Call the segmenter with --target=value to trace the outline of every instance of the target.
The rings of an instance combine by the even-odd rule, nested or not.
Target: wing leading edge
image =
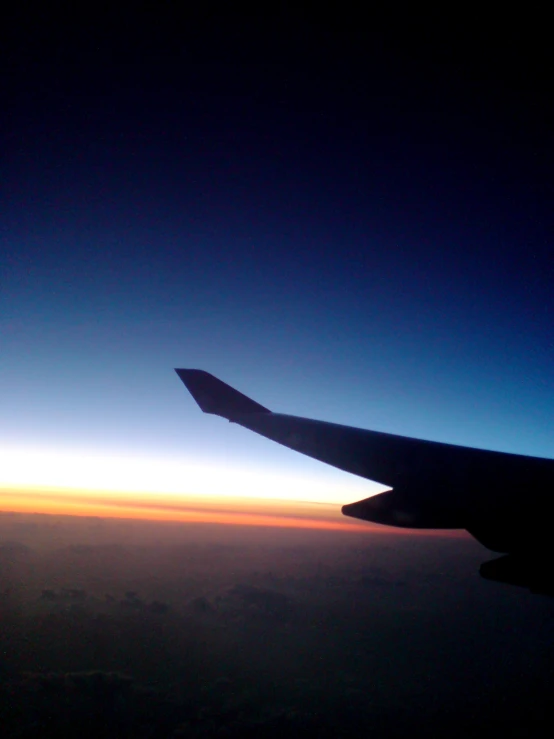
[[[205,371],[190,369],[176,369],[177,373],[203,411],[218,415],[294,450],[348,472],[390,486],[392,490],[342,507],[344,515],[383,524],[413,528],[464,528],[491,550],[503,553],[541,551],[550,540],[550,524],[544,519],[554,488],[554,460],[465,447],[366,430],[289,415],[274,413]]]

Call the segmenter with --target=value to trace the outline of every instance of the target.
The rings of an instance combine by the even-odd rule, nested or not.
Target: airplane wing
[[[203,411],[223,417],[287,447],[350,473],[390,486],[390,490],[342,507],[344,515],[378,523],[411,528],[447,528],[466,529],[479,541],[493,551],[518,555],[522,552],[539,551],[550,541],[551,527],[547,518],[554,489],[554,460],[465,447],[401,436],[272,412],[205,371],[194,369],[175,369],[178,375]],[[483,575],[496,579],[490,567]],[[506,580],[508,568],[504,565],[501,576]]]

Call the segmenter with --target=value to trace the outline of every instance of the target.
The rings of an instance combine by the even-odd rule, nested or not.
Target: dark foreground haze
[[[0,721],[3,737],[320,737],[470,736],[480,730],[504,736],[550,735],[553,665],[554,600],[481,580],[476,570],[488,553],[469,538],[381,535],[227,526],[174,524],[15,514],[0,515]]]

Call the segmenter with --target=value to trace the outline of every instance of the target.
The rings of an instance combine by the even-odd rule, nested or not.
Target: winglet
[[[239,415],[258,413],[272,413],[268,409],[259,404],[207,372],[195,369],[174,369],[203,412],[218,415],[230,420]]]

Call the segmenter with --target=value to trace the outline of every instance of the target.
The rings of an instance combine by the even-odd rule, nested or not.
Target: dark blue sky
[[[101,20],[86,25],[40,18],[18,26],[8,52],[2,211],[0,321],[2,411],[0,441],[4,445],[137,451],[144,455],[212,459],[314,472],[320,467],[246,432],[201,415],[174,374],[173,366],[199,367],[216,374],[272,409],[407,435],[542,456],[554,456],[552,138],[541,38],[523,64],[512,39],[444,33],[433,40],[406,27],[380,32],[330,18],[283,20],[261,26],[237,17],[181,28],[154,13],[151,17]]]

